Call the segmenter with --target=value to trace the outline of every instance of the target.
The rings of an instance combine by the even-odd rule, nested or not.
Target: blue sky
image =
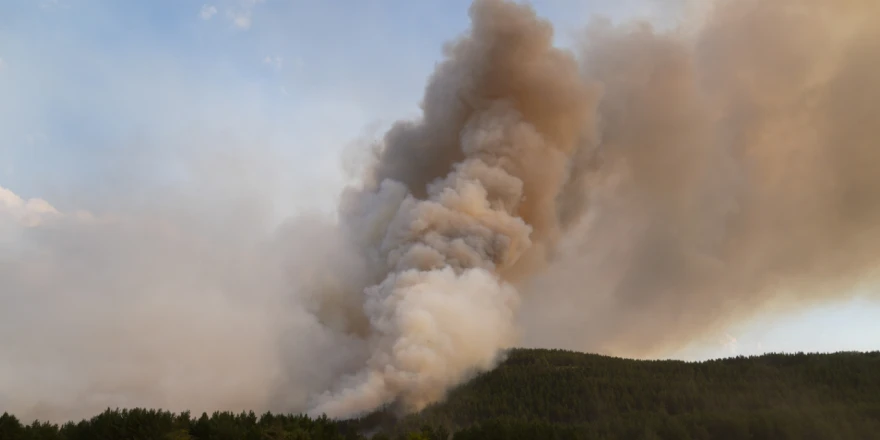
[[[441,52],[443,43],[466,28],[468,2],[461,0],[442,2],[371,1],[355,2],[311,2],[291,0],[227,0],[211,3],[191,1],[115,2],[103,0],[14,0],[0,4],[0,57],[3,61],[0,114],[5,122],[0,128],[0,178],[22,196],[52,197],[56,193],[68,200],[74,187],[112,180],[130,180],[132,144],[147,144],[152,151],[135,153],[155,157],[160,148],[158,138],[197,123],[212,131],[259,132],[263,140],[289,158],[308,161],[309,167],[326,175],[336,174],[341,147],[370,128],[381,127],[396,119],[416,115],[423,86]],[[559,24],[558,39],[563,45],[592,11],[622,16],[620,4],[563,0],[536,2],[538,10]],[[126,159],[126,175],[114,175]]]
[[[305,208],[332,209],[335,196],[345,181],[340,157],[356,139],[379,132],[392,121],[417,115],[422,89],[440,55],[443,43],[466,28],[468,1],[377,1],[229,0],[216,1],[10,0],[0,2],[0,185],[26,199],[40,196],[62,210],[83,209],[106,211],[147,195],[143,188],[160,189],[199,175],[224,188],[260,188],[267,192],[279,217]],[[880,349],[880,306],[856,301],[756,321],[729,331],[730,339],[711,341],[678,354],[684,358],[767,351]],[[565,45],[574,31],[594,13],[621,18],[652,12],[649,2],[600,0],[548,0],[533,2],[540,13],[556,23],[559,43]],[[206,153],[227,158],[225,162],[195,160]],[[246,167],[247,173],[223,172]]]

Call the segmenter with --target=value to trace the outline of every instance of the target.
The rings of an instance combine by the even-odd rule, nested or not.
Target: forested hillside
[[[776,354],[692,363],[677,361],[639,361],[562,351],[515,350],[503,365],[451,393],[447,402],[428,408],[420,414],[406,418],[398,425],[413,428],[425,424],[446,426],[451,429],[470,428],[455,438],[541,438],[544,434],[534,437],[493,437],[489,432],[566,432],[566,438],[694,439],[783,439],[787,438],[846,439],[880,438],[880,353],[794,354]]]
[[[359,420],[343,422],[295,416],[218,413],[197,417],[152,410],[109,410],[89,420],[61,425],[37,422],[23,424],[10,414],[0,415],[0,440],[48,439],[200,439],[360,439],[372,434],[374,439],[561,439],[880,439],[880,352],[860,353],[769,355],[694,363],[675,361],[638,361],[555,350],[514,350],[500,367],[451,392],[447,400],[399,420],[382,411]]]

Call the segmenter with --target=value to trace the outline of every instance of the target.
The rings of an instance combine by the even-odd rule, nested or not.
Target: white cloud
[[[248,29],[252,26],[251,10],[246,10],[244,11],[236,11],[238,12],[228,11],[227,16],[231,21],[234,27],[241,29]]]
[[[283,57],[277,56],[267,56],[263,59],[263,63],[273,67],[278,70],[281,70],[283,66]]]
[[[9,190],[0,186],[0,220],[6,220],[11,219],[13,222],[26,227],[34,227],[40,225],[49,218],[60,215],[59,211],[43,199],[34,198],[26,200]]]
[[[200,18],[204,20],[209,20],[218,12],[216,6],[206,4],[202,6],[199,14]]]
[[[99,218],[87,210],[78,210],[67,212],[60,211],[43,198],[31,198],[26,200],[10,190],[0,186],[0,232],[8,230],[4,228],[10,225],[21,228],[37,228],[58,221],[65,221],[83,224],[113,221],[112,217]],[[0,233],[0,239],[4,238]]]
[[[240,0],[238,8],[234,10],[231,9],[227,11],[227,16],[231,21],[233,26],[237,28],[246,30],[250,28],[252,24],[252,20],[253,10],[256,5],[265,1],[263,0]]]

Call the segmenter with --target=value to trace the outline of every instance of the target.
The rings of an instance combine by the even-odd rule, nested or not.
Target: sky
[[[123,212],[166,190],[212,188],[203,196],[240,191],[243,198],[258,188],[274,220],[308,210],[331,212],[346,181],[351,150],[378,136],[394,120],[418,116],[422,89],[442,53],[443,44],[468,27],[467,1],[382,1],[222,0],[218,1],[158,0],[143,2],[104,0],[7,0],[0,3],[0,186],[22,200],[43,199],[61,211]],[[880,350],[880,306],[861,300],[759,318],[730,329],[720,341],[715,335],[671,356],[690,359],[777,351]],[[657,2],[632,0],[534,0],[537,11],[556,25],[558,45],[569,45],[579,27],[595,13],[622,20],[636,16],[658,16]]]

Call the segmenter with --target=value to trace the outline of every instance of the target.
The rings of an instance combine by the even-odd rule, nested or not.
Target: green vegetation
[[[194,418],[187,413],[179,414],[150,410],[109,410],[89,420],[61,425],[37,422],[25,426],[9,414],[0,415],[0,440],[158,439],[175,440],[362,439],[375,431],[374,439],[434,440],[555,439],[822,439],[880,439],[880,353],[778,354],[691,363],[676,361],[639,361],[554,350],[514,350],[500,367],[452,391],[446,401],[399,420],[382,411],[351,422],[292,415],[214,413]]]

